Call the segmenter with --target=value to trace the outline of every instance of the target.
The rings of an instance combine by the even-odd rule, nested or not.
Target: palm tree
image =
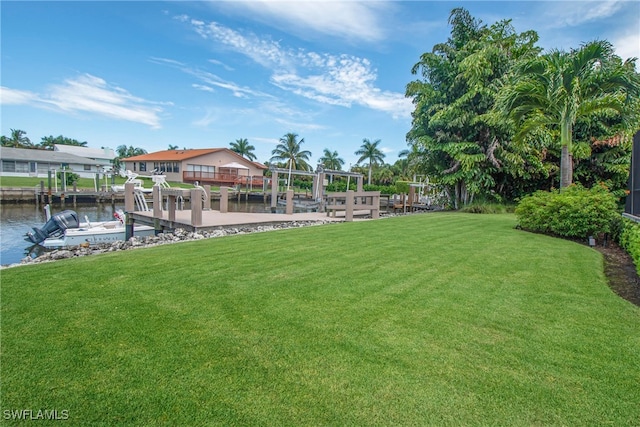
[[[549,53],[525,62],[520,69],[513,84],[505,87],[499,98],[499,108],[513,119],[519,130],[515,139],[521,141],[535,133],[548,133],[559,132],[561,150],[560,173],[560,189],[572,184],[573,167],[572,150],[573,128],[578,119],[604,113],[609,114],[619,114],[624,111],[628,101],[640,94],[640,82],[633,68],[633,61],[622,62],[614,53],[612,45],[606,41],[595,41],[583,45],[580,49],[567,52],[554,50]]]
[[[46,137],[42,137],[41,141],[37,148],[49,150],[54,150],[55,145],[67,145],[83,147],[87,147],[87,141],[81,142],[72,138],[65,137],[61,135],[54,137],[51,135]]]
[[[178,150],[178,145],[174,145],[170,144],[169,143],[168,148],[169,151],[174,150]]]
[[[11,136],[8,138],[4,136],[1,137],[1,145],[6,147],[21,148],[34,148],[33,144],[27,136],[26,138],[26,132],[22,130],[11,129]]]
[[[307,162],[312,152],[305,150],[301,150],[301,144],[304,143],[304,138],[297,140],[298,135],[294,133],[288,133],[279,139],[279,143],[272,152],[271,161],[282,162],[287,162],[289,169],[288,186],[290,185],[291,179],[291,169],[310,171],[311,168]]]
[[[385,155],[378,149],[378,145],[382,142],[379,139],[372,142],[368,139],[364,137],[363,143],[359,150],[356,151],[355,154],[360,156],[358,163],[364,160],[368,160],[368,184],[371,185],[372,173],[372,168],[374,164],[383,164]]]
[[[122,164],[121,159],[127,158],[148,153],[145,149],[125,145],[121,145],[116,148],[116,157],[113,162],[115,170],[120,170]]]
[[[231,150],[244,157],[251,161],[255,161],[257,158],[253,152],[256,148],[252,145],[250,145],[247,139],[241,138],[243,139],[238,139],[234,142],[230,142]]]
[[[340,170],[345,163],[343,159],[339,157],[337,150],[332,152],[328,149],[324,149],[324,155],[318,160],[323,164],[326,169],[335,170]]]

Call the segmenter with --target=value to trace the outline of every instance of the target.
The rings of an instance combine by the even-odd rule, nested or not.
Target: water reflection
[[[0,204],[0,264],[4,265],[18,263],[26,256],[35,257],[48,250],[39,245],[33,245],[25,240],[25,233],[36,227],[41,228],[46,223],[46,217],[43,205],[25,204]],[[85,222],[85,216],[92,222],[112,220],[114,212],[118,209],[124,209],[123,203],[117,203],[113,205],[109,203],[75,204],[66,203],[64,207],[57,205],[51,207],[51,214],[56,213],[65,209],[71,209],[77,212],[80,220]],[[228,209],[231,212],[272,213],[270,204],[259,201],[238,201],[229,200]],[[213,200],[211,208],[219,211],[219,201]],[[276,207],[276,213],[284,213],[284,207],[280,206]]]

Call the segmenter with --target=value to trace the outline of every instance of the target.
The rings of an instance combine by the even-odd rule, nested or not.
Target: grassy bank
[[[582,245],[514,230],[514,216],[442,213],[321,226],[201,241],[1,270],[2,335],[2,410],[29,408],[68,410],[68,425],[632,425],[640,421],[640,309],[612,294],[604,279],[601,254]]]
[[[0,187],[13,188],[34,188],[39,185],[42,180],[45,184],[45,189],[48,188],[48,178],[26,177],[16,177],[4,176],[0,178]],[[94,180],[90,178],[79,178],[75,186],[80,190],[95,190],[95,185]],[[182,187],[189,188],[194,186],[189,184],[170,182],[168,183],[173,187]],[[127,179],[116,175],[115,180],[115,185],[122,185]],[[110,188],[111,180],[109,179],[107,184],[105,184],[104,178],[97,184],[100,189],[103,185],[107,185]],[[149,179],[143,180],[144,186],[147,187],[151,187],[154,183]],[[57,182],[59,188],[61,188],[61,182],[59,179]],[[52,181],[52,187],[54,185]]]

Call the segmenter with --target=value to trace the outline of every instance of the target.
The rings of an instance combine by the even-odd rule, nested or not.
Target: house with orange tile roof
[[[184,149],[160,151],[121,159],[126,169],[141,175],[150,175],[154,172],[166,174],[166,181],[173,182],[193,183],[197,181],[203,185],[207,184],[214,185],[231,186],[242,184],[262,185],[264,172],[268,168],[264,165],[247,159],[227,148],[211,148],[207,149]]]

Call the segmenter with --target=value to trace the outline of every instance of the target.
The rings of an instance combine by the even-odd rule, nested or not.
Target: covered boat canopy
[[[248,169],[250,168],[237,162],[230,162],[232,163],[225,164],[220,166],[220,168],[226,168],[245,169],[249,170]]]

